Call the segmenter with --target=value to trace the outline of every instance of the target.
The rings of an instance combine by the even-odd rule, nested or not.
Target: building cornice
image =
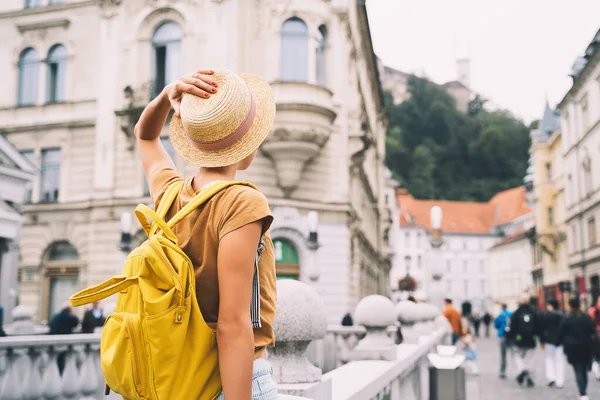
[[[84,120],[80,120],[43,124],[27,125],[13,126],[5,127],[1,128],[2,132],[7,133],[12,133],[33,132],[53,130],[60,129],[67,129],[82,128],[93,127],[97,124],[95,119],[86,119]]]
[[[96,208],[112,207],[119,206],[134,206],[140,203],[152,204],[152,200],[147,196],[141,197],[114,198],[106,199],[95,199],[56,203],[43,203],[27,204],[22,206],[24,212],[49,212],[62,211],[85,210]],[[349,203],[324,203],[278,198],[270,198],[269,201],[271,207],[288,207],[325,212],[349,213],[352,209]]]
[[[59,19],[55,20],[44,21],[35,23],[17,25],[17,29],[18,29],[20,33],[37,30],[52,28],[58,27],[67,28],[70,26],[71,22],[69,19]]]
[[[99,5],[101,0],[88,0],[86,1],[45,6],[43,7],[29,8],[25,8],[18,10],[0,13],[0,19],[18,18],[18,17],[34,15],[46,14],[56,12]]]
[[[365,1],[358,1],[357,4],[358,23],[361,34],[360,40],[362,49],[364,53],[367,70],[372,79],[370,80],[371,84],[371,89],[374,95],[376,102],[377,122],[383,122],[385,129],[387,126],[387,120],[384,108],[384,98],[382,86],[377,65],[377,59],[373,49],[368,17]]]
[[[584,209],[580,211],[570,214],[569,215],[565,220],[565,222],[569,222],[576,219],[581,217],[590,211],[594,208],[600,206],[600,197],[599,195],[597,200],[596,198],[596,201],[589,205]],[[600,189],[597,189],[596,191],[592,193],[589,197],[593,197],[595,194],[600,193]],[[568,211],[572,210],[575,205],[571,207],[566,210]],[[582,201],[580,201],[578,204],[582,203]]]
[[[584,135],[573,144],[568,149],[564,154],[565,157],[571,152],[578,147],[586,140],[588,136],[590,136],[595,129],[599,126],[600,126],[600,117],[587,131]]]

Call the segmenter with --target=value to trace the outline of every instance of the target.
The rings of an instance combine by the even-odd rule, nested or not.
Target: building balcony
[[[402,301],[395,306],[388,298],[381,296],[367,296],[358,305],[354,317],[357,327],[327,326],[323,302],[314,289],[298,281],[278,281],[278,312],[275,323],[277,346],[268,353],[282,399],[335,399],[339,400],[398,399],[429,400],[429,386],[422,383],[428,381],[428,357],[436,351],[437,345],[448,343],[450,328],[446,320],[435,307]],[[0,399],[60,399],[64,398],[115,399],[121,397],[113,393],[108,397],[104,396],[105,385],[100,365],[99,354],[101,333],[62,335],[34,335],[32,330],[29,335],[0,338]],[[58,365],[58,356],[64,354],[64,368],[61,375]],[[395,338],[400,321],[402,325],[402,344]],[[20,320],[20,332],[25,333],[24,320]]]
[[[288,198],[296,188],[307,164],[319,155],[329,139],[333,131],[333,123],[337,114],[333,103],[331,91],[323,87],[300,82],[273,82],[272,86],[276,101],[277,113],[271,133],[262,145],[261,150],[273,163],[278,175],[278,185]]]
[[[44,131],[55,128],[73,128],[89,126],[94,126],[96,118],[96,104],[95,100],[82,100],[80,101],[49,103],[39,105],[15,106],[0,108],[0,128],[3,132],[8,133],[27,131]]]

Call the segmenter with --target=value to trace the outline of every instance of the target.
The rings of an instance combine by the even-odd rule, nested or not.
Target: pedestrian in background
[[[341,322],[341,325],[344,326],[354,326],[353,319],[350,312],[347,312],[344,316]]]
[[[463,332],[463,326],[462,319],[461,315],[452,304],[452,300],[448,298],[444,300],[445,304],[445,308],[443,312],[444,317],[448,320],[451,326],[452,330],[452,345],[455,345]]]
[[[569,315],[565,317],[559,331],[558,341],[563,347],[569,363],[573,367],[580,396],[580,400],[588,400],[587,392],[588,376],[588,372],[591,368],[592,360],[592,354],[591,350],[595,334],[595,330],[594,323],[591,318],[582,311],[579,299],[575,297],[569,300],[569,305],[571,310]]]
[[[592,371],[596,379],[600,381],[600,296],[599,296],[594,306],[591,307],[588,311],[589,316],[591,317],[594,323],[596,333],[593,346],[592,353],[593,356]]]
[[[490,325],[492,321],[492,317],[489,312],[486,311],[486,312],[483,317],[483,323],[485,327],[485,337],[488,338],[490,337]]]
[[[506,365],[507,351],[509,350],[510,344],[507,338],[507,333],[509,329],[509,325],[512,314],[507,308],[507,304],[502,304],[502,309],[499,315],[495,318],[494,324],[500,343],[500,373],[499,375],[501,379],[506,379]]]
[[[94,302],[91,309],[87,310],[84,315],[82,323],[82,333],[94,333],[95,329],[104,325],[106,318],[103,314],[103,310],[99,306],[99,302]]]
[[[548,300],[547,310],[542,319],[543,326],[541,338],[542,347],[545,351],[545,357],[546,361],[545,365],[546,375],[548,386],[562,388],[564,385],[564,355],[563,348],[559,342],[559,332],[563,321],[564,315],[559,309],[557,300]]]
[[[479,337],[481,335],[479,334],[480,330],[481,320],[478,314],[474,314],[471,318],[471,323],[473,326],[475,334],[475,337]]]
[[[7,335],[3,329],[3,316],[4,310],[2,306],[0,306],[0,337],[3,337]]]
[[[463,335],[460,341],[462,343],[465,354],[465,365],[471,374],[475,375],[479,375],[479,368],[477,363],[478,357],[478,353],[476,344],[471,329],[466,329],[463,333]]]
[[[67,303],[60,312],[53,317],[51,321],[49,333],[51,335],[59,335],[72,334],[74,330],[79,324],[79,319],[75,314],[72,307]],[[66,364],[67,351],[62,351],[57,354],[57,362],[60,374],[62,375]]]
[[[532,366],[534,353],[537,343],[536,336],[540,334],[541,328],[538,315],[530,303],[530,297],[526,292],[520,297],[519,306],[512,316],[510,322],[510,329],[508,332],[509,340],[513,343],[516,348],[515,355],[515,362],[518,370],[517,381],[521,386],[525,382],[529,388],[535,386],[532,374]]]

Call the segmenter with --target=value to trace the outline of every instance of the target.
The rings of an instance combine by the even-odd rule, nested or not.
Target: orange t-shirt
[[[219,298],[217,256],[220,239],[227,234],[250,223],[262,220],[265,246],[259,262],[260,302],[260,315],[262,327],[254,329],[255,352],[259,356],[265,347],[273,345],[274,341],[273,322],[275,317],[276,301],[276,274],[273,245],[268,232],[273,219],[266,197],[255,189],[240,185],[235,185],[224,189],[177,224],[173,230],[177,237],[181,248],[190,258],[195,268],[197,299],[205,321],[212,329],[216,329],[219,309]],[[155,170],[149,178],[149,185],[156,208],[169,184],[183,179],[176,171],[170,168]],[[167,214],[167,220],[172,217],[194,197],[196,193],[192,186],[192,178],[186,180],[177,198]]]
[[[451,326],[454,333],[461,335],[463,334],[463,330],[461,316],[459,312],[455,308],[451,306],[447,306],[443,311],[443,315],[447,318]]]

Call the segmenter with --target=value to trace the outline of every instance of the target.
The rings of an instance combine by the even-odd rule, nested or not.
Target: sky
[[[374,49],[385,65],[405,72],[421,74],[440,84],[457,78],[456,58],[469,56],[471,69],[471,88],[490,100],[498,107],[507,109],[527,122],[541,118],[546,98],[553,108],[562,99],[571,86],[570,70],[576,57],[582,55],[600,27],[600,0],[367,0],[367,6]]]

